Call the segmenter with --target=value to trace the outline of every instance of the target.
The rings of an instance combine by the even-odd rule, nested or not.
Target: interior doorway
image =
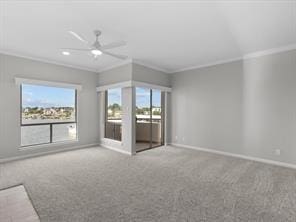
[[[138,152],[153,148],[164,145],[164,93],[159,90],[139,87],[136,87],[136,151]]]

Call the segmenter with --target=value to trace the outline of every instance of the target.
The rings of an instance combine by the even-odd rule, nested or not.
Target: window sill
[[[115,140],[108,138],[104,138],[100,139],[104,142],[106,142],[108,144],[112,143],[115,144],[122,145],[122,141]]]
[[[76,140],[72,140],[60,142],[50,143],[47,144],[33,145],[21,147],[18,148],[18,151],[25,151],[39,149],[49,148],[61,146],[66,145],[76,144],[80,141],[77,138]]]

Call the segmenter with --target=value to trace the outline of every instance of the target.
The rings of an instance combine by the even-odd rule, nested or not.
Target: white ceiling
[[[13,1],[0,1],[0,51],[75,66],[98,71],[123,62],[106,55],[101,56],[98,61],[93,61],[88,53],[79,53],[73,52],[70,57],[62,55],[60,47],[82,47],[84,45],[66,32],[72,30],[82,35],[89,40],[93,40],[92,30],[100,28],[103,32],[100,40],[103,44],[119,40],[127,40],[128,46],[109,51],[126,54],[132,59],[172,72],[194,66],[198,66],[239,57],[249,53],[296,44],[296,1],[195,1],[68,1]]]

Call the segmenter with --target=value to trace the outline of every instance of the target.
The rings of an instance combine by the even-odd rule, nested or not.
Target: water
[[[36,145],[41,144],[50,143],[50,126],[48,123],[48,125],[44,125],[22,126],[21,129],[21,145],[24,146]],[[65,141],[74,140],[77,138],[77,134],[76,123],[67,123],[63,124],[53,124],[52,127],[52,142],[60,142]]]

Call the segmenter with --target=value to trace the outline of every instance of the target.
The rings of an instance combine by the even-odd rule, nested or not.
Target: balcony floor
[[[150,149],[150,143],[148,142],[136,142],[136,151],[138,152],[143,151],[147,149]],[[152,144],[152,148],[153,148],[157,147],[161,145],[161,143],[159,143],[153,142]]]

